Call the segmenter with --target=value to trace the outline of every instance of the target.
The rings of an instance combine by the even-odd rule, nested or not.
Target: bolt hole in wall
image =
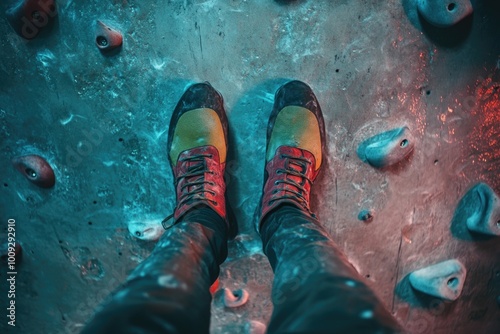
[[[456,4],[454,3],[449,3],[447,7],[448,11],[452,12],[453,11],[456,9]]]

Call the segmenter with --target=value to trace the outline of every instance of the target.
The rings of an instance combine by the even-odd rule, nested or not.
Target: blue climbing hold
[[[388,131],[384,132],[367,139],[360,144],[357,151],[358,157],[363,161],[377,168],[383,168],[391,166],[404,160],[413,152],[415,141],[413,136],[408,127],[401,127]]]

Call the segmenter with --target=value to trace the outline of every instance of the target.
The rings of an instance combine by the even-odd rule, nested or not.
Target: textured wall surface
[[[323,109],[328,135],[328,160],[315,188],[313,207],[339,246],[409,333],[493,333],[500,330],[500,244],[498,237],[481,237],[467,232],[461,212],[454,214],[461,198],[476,182],[484,182],[500,195],[500,6],[496,0],[473,1],[474,15],[451,29],[435,29],[418,17],[417,0],[387,1],[363,0],[299,0],[288,3],[269,0],[90,0],[84,1],[58,0],[54,25],[29,42],[19,36],[0,14],[0,243],[6,244],[8,219],[15,219],[16,239],[23,247],[23,261],[16,264],[16,328],[7,325],[5,314],[7,305],[6,263],[0,272],[0,332],[20,333],[75,333],[80,329],[96,307],[148,255],[155,243],[136,239],[128,230],[145,225],[157,231],[161,220],[173,211],[176,200],[166,153],[168,119],[187,84],[207,80],[224,95],[230,125],[229,198],[238,215],[240,234],[230,245],[230,254],[221,271],[220,288],[247,289],[249,302],[240,308],[224,308],[221,291],[214,293],[212,333],[255,333],[270,319],[272,272],[253,226],[263,178],[266,127],[276,89],[290,79],[300,79],[311,85]],[[468,270],[462,295],[454,303],[418,294],[408,286],[408,273],[447,259],[459,259]],[[381,132],[403,126],[411,130],[415,147],[411,156],[395,168],[377,169],[361,161],[356,152],[359,143]],[[29,154],[41,155],[54,168],[55,186],[46,190],[32,183],[10,163],[12,158]],[[112,54],[101,54],[95,43],[96,20],[101,20],[123,33],[123,48]],[[361,210],[369,210],[374,219],[366,223],[357,218]],[[2,14],[15,3],[10,0],[1,3]]]

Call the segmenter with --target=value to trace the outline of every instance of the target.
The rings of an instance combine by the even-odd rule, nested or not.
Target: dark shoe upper
[[[323,116],[319,103],[313,91],[306,83],[297,80],[293,80],[285,84],[278,89],[275,95],[275,99],[273,109],[268,123],[267,134],[267,141],[269,144],[274,127],[275,122],[278,115],[285,107],[292,106],[302,107],[313,113],[317,120],[321,139],[321,149],[324,153],[325,143],[325,128]]]
[[[169,160],[172,167],[177,163],[171,159],[170,153],[172,149],[172,145],[174,140],[174,133],[180,118],[187,112],[203,108],[213,110],[219,118],[223,131],[225,144],[227,145],[227,140],[228,122],[223,103],[224,105],[222,95],[207,82],[203,83],[197,83],[188,87],[178,102],[175,108],[171,118],[169,127],[167,148],[169,155]]]
[[[226,204],[224,175],[226,162],[228,122],[224,108],[222,96],[208,83],[200,83],[189,86],[179,101],[173,113],[170,124],[167,147],[170,164],[174,175],[177,199],[177,203],[173,217],[173,225],[188,211],[193,209],[200,205],[204,205],[211,208],[225,220],[230,232],[235,230],[226,209]]]
[[[283,204],[289,204],[297,207],[314,217],[310,209],[310,195],[311,187],[319,172],[322,162],[325,149],[325,127],[322,112],[316,97],[308,85],[299,81],[292,81],[280,87],[276,94],[274,105],[269,121],[267,135],[266,168],[264,174],[264,186],[260,210],[261,212],[257,228],[258,232],[267,214]]]

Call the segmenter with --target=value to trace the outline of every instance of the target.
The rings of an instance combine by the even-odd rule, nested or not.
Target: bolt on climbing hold
[[[419,12],[426,21],[437,27],[446,28],[455,25],[473,13],[473,8],[470,0],[418,0],[417,7]]]
[[[40,187],[45,188],[50,188],[54,186],[55,182],[55,177],[54,172],[52,168],[48,162],[42,157],[38,155],[26,155],[13,158],[12,163],[17,170],[22,174],[31,182]]]
[[[123,37],[121,32],[111,27],[99,20],[98,19],[96,28],[95,41],[97,46],[101,51],[105,52],[113,50],[118,48],[122,46],[123,42]]]
[[[149,216],[139,219],[135,219],[128,222],[128,229],[130,234],[135,237],[142,240],[149,241],[154,241],[159,240],[165,231],[158,218],[153,216]]]
[[[454,301],[460,296],[466,276],[466,269],[461,262],[455,259],[452,259],[429,266],[412,272],[409,276],[409,281],[412,287],[417,290],[426,294],[450,301]]]
[[[414,137],[408,127],[405,126],[387,131],[376,135],[365,140],[358,147],[357,152],[358,156],[362,161],[367,163],[376,168],[385,168],[396,164],[402,161],[406,158],[413,152],[415,143]]]
[[[243,305],[247,302],[249,297],[249,293],[244,289],[240,289],[232,291],[230,289],[224,288],[224,296],[223,294],[224,301],[224,305],[227,307],[233,308],[238,307]]]

